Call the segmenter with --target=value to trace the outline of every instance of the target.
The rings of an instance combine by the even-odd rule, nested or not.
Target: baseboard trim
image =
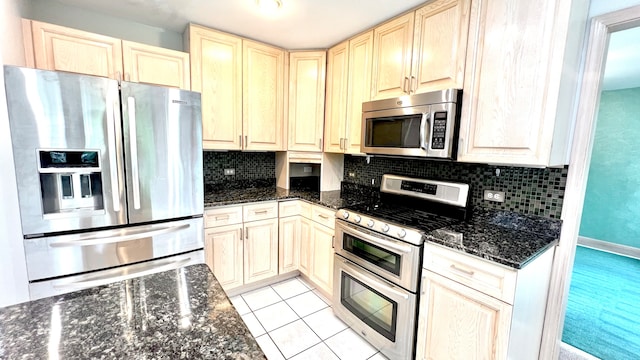
[[[299,276],[300,272],[297,270],[287,273],[278,275],[262,280],[230,289],[225,289],[225,293],[226,293],[228,297],[232,297],[254,290],[270,285],[280,282]]]
[[[577,241],[578,245],[619,255],[640,259],[640,248],[637,248],[613,243],[595,239],[586,237],[579,236]]]

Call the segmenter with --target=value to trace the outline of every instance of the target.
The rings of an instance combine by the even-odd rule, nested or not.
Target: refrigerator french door
[[[199,93],[151,85],[116,81],[111,79],[79,74],[4,66],[5,82],[27,268],[32,299],[117,280],[126,275],[141,274],[203,261],[203,194],[201,108]]]

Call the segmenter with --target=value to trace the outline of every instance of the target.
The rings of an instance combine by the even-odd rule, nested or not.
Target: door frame
[[[600,92],[604,71],[610,36],[614,32],[640,26],[640,6],[635,6],[591,18],[587,48],[581,86],[579,90],[579,99],[570,157],[564,201],[561,216],[563,223],[559,243],[556,247],[541,346],[540,359],[558,359],[561,340],[578,235],[586,190],[586,186],[594,139],[596,121],[600,98]]]

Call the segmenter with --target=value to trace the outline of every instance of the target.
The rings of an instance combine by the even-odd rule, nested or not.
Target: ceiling
[[[57,0],[68,5],[182,33],[189,22],[195,23],[232,33],[288,49],[321,49],[328,48],[358,33],[394,16],[425,2],[427,0],[282,0],[283,6],[275,13],[263,13],[254,0]]]

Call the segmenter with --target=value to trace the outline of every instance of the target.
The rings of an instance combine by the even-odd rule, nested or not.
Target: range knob
[[[374,222],[371,218],[369,221],[368,219],[367,226],[371,228],[374,226]]]
[[[358,215],[357,214],[354,218],[354,220],[356,223],[360,223],[361,221],[361,217]]]
[[[381,228],[384,233],[385,231],[385,233],[389,231],[389,225],[387,224],[383,224]]]
[[[343,217],[344,219],[348,219],[350,214],[346,211],[343,212]]]
[[[406,231],[404,229],[400,229],[397,234],[399,236],[397,237],[404,238],[406,235]]]

